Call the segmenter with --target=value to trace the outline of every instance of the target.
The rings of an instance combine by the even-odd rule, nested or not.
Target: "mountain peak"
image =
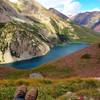
[[[67,16],[57,10],[53,8],[49,8],[49,12],[50,11],[60,17],[65,20],[69,19]]]
[[[90,12],[86,12],[80,13],[73,17],[73,19],[75,22],[76,23],[80,25],[82,25],[86,27],[88,27],[95,30],[96,32],[100,32],[100,28],[96,28],[96,27],[100,27],[100,21],[99,23],[100,19],[100,11],[94,11]],[[96,31],[96,29],[97,29],[97,30]]]

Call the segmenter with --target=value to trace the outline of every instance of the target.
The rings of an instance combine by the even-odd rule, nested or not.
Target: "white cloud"
[[[8,0],[11,2],[16,3],[18,1],[16,0]]]
[[[76,14],[80,12],[80,9],[81,5],[78,1],[74,0],[58,0],[60,1],[56,0],[36,0],[43,5],[43,6],[47,8],[51,8],[51,7],[56,9],[60,11],[64,14],[68,16],[71,16]]]

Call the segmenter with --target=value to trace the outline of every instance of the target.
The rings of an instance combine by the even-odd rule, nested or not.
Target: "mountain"
[[[100,40],[99,35],[91,30],[83,27],[81,27],[75,24],[70,20],[65,20],[60,16],[57,15],[45,8],[34,0],[17,0],[17,2],[15,3],[13,3],[8,0],[0,0],[0,63],[9,63],[9,62],[22,60],[29,59],[34,58],[32,57],[42,56],[48,53],[51,47],[55,46],[55,45],[64,43],[80,41],[91,42],[96,42]]]
[[[86,27],[88,27],[96,31],[96,32],[100,32],[100,11],[92,11],[94,12],[89,12],[81,13],[73,17],[74,22],[80,25],[82,25]]]
[[[60,17],[65,20],[69,19],[67,16],[57,10],[53,8],[51,8],[48,10]]]

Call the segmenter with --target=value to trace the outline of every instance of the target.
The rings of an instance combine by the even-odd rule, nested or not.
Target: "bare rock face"
[[[11,20],[9,16],[7,16],[4,14],[0,14],[0,22],[3,23],[7,22]]]
[[[50,48],[47,43],[43,42],[46,40],[43,41],[42,36],[40,39],[37,35],[37,33],[36,33],[31,29],[34,28],[30,25],[24,24],[26,23],[14,22],[10,22],[6,24],[3,24],[2,26],[2,30],[1,34],[2,38],[0,41],[0,46],[1,50],[0,54],[2,55],[0,59],[2,63],[3,62],[10,62],[19,60],[23,60],[33,58],[33,57],[45,55],[50,49]]]
[[[93,29],[97,32],[100,32],[100,20],[96,22],[92,28]]]
[[[100,32],[100,25],[99,25],[95,27],[94,30],[94,31],[99,32]]]
[[[14,9],[8,4],[2,0],[0,0],[0,22],[3,23],[7,22],[11,20],[10,16],[18,16],[18,15],[15,9]]]

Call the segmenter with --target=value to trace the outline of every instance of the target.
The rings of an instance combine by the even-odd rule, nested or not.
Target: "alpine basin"
[[[61,46],[56,46],[51,49],[49,53],[44,56],[34,58],[29,60],[19,61],[7,64],[6,65],[19,69],[29,69],[39,66],[48,62],[59,58],[70,54],[80,50],[84,48],[88,47],[88,45],[84,43],[70,43],[72,44],[68,44]]]

